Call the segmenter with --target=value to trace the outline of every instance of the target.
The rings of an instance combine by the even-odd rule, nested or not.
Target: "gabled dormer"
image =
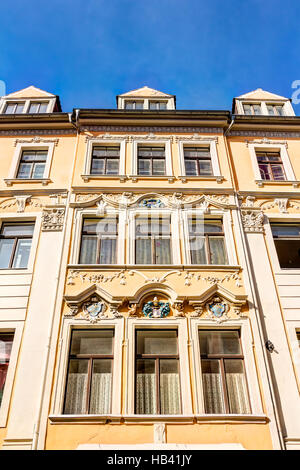
[[[148,87],[144,85],[144,87],[134,90],[127,92],[117,96],[117,105],[118,109],[137,110],[151,110],[155,111],[172,110],[176,109],[176,99],[175,95],[170,95]]]
[[[34,86],[29,86],[29,87],[7,95],[0,98],[0,114],[5,114],[9,115],[16,114],[37,114],[57,112],[61,112],[61,108],[59,98],[58,96],[42,90]]]
[[[295,116],[295,114],[290,99],[285,97],[268,92],[260,88],[253,91],[242,95],[233,99],[233,106],[232,110],[233,114],[244,115],[252,115],[284,116]]]

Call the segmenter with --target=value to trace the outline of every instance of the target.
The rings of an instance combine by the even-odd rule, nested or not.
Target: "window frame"
[[[260,165],[266,165],[268,168],[268,175],[273,177],[269,179],[260,177],[264,181],[274,181],[276,182],[281,181],[285,181],[287,180],[283,163],[280,152],[273,152],[269,151],[269,152],[256,151],[256,155],[257,161],[260,171],[260,176],[261,174],[261,170]],[[283,179],[275,179],[274,176],[273,169],[273,165],[276,165],[281,167],[282,169]],[[268,161],[268,157],[273,156],[270,154],[275,154],[279,157],[280,161],[276,162],[272,162]],[[260,162],[258,161],[258,157],[262,157],[262,153],[266,154],[265,156],[266,160],[264,162]]]
[[[258,102],[253,101],[249,102],[242,102],[243,114],[246,116],[260,116],[264,115],[264,109],[262,105],[262,102]],[[250,106],[251,110],[251,114],[249,114],[245,113],[244,105],[245,106]],[[254,111],[254,106],[259,106],[261,111],[261,113],[257,114]]]
[[[209,180],[214,179],[218,182],[222,182],[224,178],[221,173],[220,165],[218,155],[217,149],[218,137],[209,137],[201,139],[193,139],[185,140],[178,138],[179,154],[179,160],[180,174],[179,178],[184,182],[185,182],[189,179]],[[192,176],[186,175],[185,165],[184,150],[185,147],[209,147],[211,163],[212,171],[212,175],[202,175]]]
[[[9,262],[9,266],[6,268],[0,268],[0,273],[2,269],[13,270],[22,270],[27,269],[29,262],[32,246],[32,241],[31,244],[30,251],[28,259],[27,267],[25,267],[17,268],[13,266],[15,259],[16,252],[19,240],[26,240],[28,239],[33,240],[33,236],[35,227],[35,223],[33,222],[26,222],[18,223],[17,221],[11,222],[3,222],[2,220],[0,228],[0,240],[5,239],[12,239],[14,240],[11,254]],[[19,235],[9,237],[2,234],[3,228],[8,225],[10,226],[17,225],[24,225],[28,226],[32,225],[33,227],[32,235],[31,236],[27,235],[17,236]]]
[[[271,227],[271,224],[282,223],[289,224],[287,223],[298,224],[300,225],[300,219],[299,214],[265,214],[267,217],[267,221],[265,225],[265,229],[266,239],[270,254],[271,263],[272,263],[275,275],[278,274],[282,274],[286,273],[291,274],[295,274],[299,275],[300,268],[282,268],[280,265],[275,244]]]
[[[103,266],[104,263],[100,263],[101,253],[101,248],[103,237],[101,236],[97,236],[97,244],[96,261],[95,265]],[[82,226],[80,242],[78,264],[83,265],[87,263],[81,263],[79,262],[80,260],[82,248],[82,238],[84,234],[83,233],[83,229],[85,220],[94,219],[93,217],[83,217],[82,222]],[[117,229],[116,234],[109,233],[111,234],[108,235],[115,235],[115,237],[111,239],[116,239],[116,246],[117,254],[116,258],[118,261],[118,244],[119,246],[118,239],[119,239],[118,235],[119,231],[118,232],[119,226],[119,218],[118,214],[113,214],[114,218],[116,217],[117,219]],[[106,214],[102,217],[99,216],[95,218],[97,219],[109,218],[109,216],[110,215]],[[111,264],[117,264],[115,263],[108,263]]]
[[[47,110],[44,114],[52,113],[54,109],[56,100],[55,96],[49,94],[49,96],[47,97],[42,97],[30,98],[26,97],[22,98],[11,97],[11,98],[7,97],[3,97],[2,102],[2,104],[0,104],[0,114],[6,114],[5,111],[8,104],[13,103],[19,104],[24,103],[24,105],[23,110],[21,114],[29,114],[29,109],[31,104],[38,103],[42,103],[47,102],[48,104]],[[31,113],[34,114],[39,114],[37,113]],[[9,116],[9,114],[6,115]]]
[[[165,180],[169,180],[169,182],[173,182],[174,178],[173,171],[172,159],[171,150],[171,138],[164,139],[158,138],[157,140],[145,139],[138,138],[133,137],[132,148],[132,154],[131,177],[133,181],[137,181],[139,179],[148,179],[155,180],[160,179]],[[153,175],[149,176],[145,175],[138,175],[138,146],[147,147],[165,147],[165,175]]]
[[[21,156],[18,169],[17,172],[17,176],[16,174],[17,179],[28,180],[26,179],[34,180],[38,180],[43,179],[44,176],[47,159],[47,151],[43,151],[46,153],[46,160],[39,160],[41,161],[32,160],[31,162],[21,161],[23,160],[23,156],[25,152],[28,152],[28,150],[22,150]],[[19,174],[20,172],[20,168],[22,164],[23,163],[29,163],[31,164],[30,177],[28,178],[20,178]],[[42,178],[36,178],[32,177],[36,164],[40,164],[38,163],[44,163],[44,167],[43,176]],[[41,150],[32,150],[32,152],[38,152]]]
[[[135,111],[140,111],[144,109],[145,109],[145,103],[144,99],[141,99],[136,98],[132,99],[124,99],[124,108],[127,112],[128,110],[130,111],[134,110]],[[128,108],[126,107],[127,103],[131,103],[133,104],[133,108]],[[142,103],[142,107],[140,108],[136,108],[136,103]]]
[[[85,183],[92,179],[118,179],[122,182],[126,181],[125,166],[125,158],[127,137],[123,135],[124,136],[115,136],[111,139],[106,139],[104,133],[103,137],[91,138],[87,141],[86,153],[84,161],[84,165],[83,172],[81,176]],[[120,150],[119,157],[119,173],[115,175],[111,175],[103,174],[105,175],[91,173],[93,148],[100,146],[107,147],[111,146],[114,147],[118,146]]]

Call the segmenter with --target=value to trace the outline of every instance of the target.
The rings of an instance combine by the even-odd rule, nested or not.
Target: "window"
[[[274,242],[278,256],[279,262],[281,268],[300,268],[300,224],[296,224],[272,223],[271,226]]]
[[[282,116],[284,116],[284,109],[283,105],[275,105],[267,104],[267,108],[268,112],[269,115]]]
[[[300,332],[296,332],[297,339],[298,341],[298,345],[300,349]]]
[[[112,380],[113,358],[113,346],[114,330],[110,329],[103,329],[101,330],[73,330],[70,349],[65,399],[64,410],[64,414],[109,414],[111,410]]]
[[[117,216],[109,216],[95,219],[89,218],[84,219],[82,231],[80,255],[80,264],[115,264],[117,261],[117,250],[118,228],[118,220]]]
[[[282,181],[286,179],[284,169],[283,163],[279,152],[275,152],[257,151],[256,154],[261,177],[263,180],[267,180]]]
[[[30,114],[37,113],[46,113],[47,111],[48,106],[49,102],[31,102],[30,104],[28,113]]]
[[[0,407],[2,401],[3,393],[6,380],[8,367],[9,365],[13,340],[14,335],[10,333],[0,333]]]
[[[216,218],[216,220],[210,219],[205,220],[201,217],[191,216],[188,219],[189,241],[191,264],[218,264],[223,265],[228,263],[228,261],[225,246],[222,222]]]
[[[32,238],[34,227],[34,223],[26,223],[22,224],[14,223],[3,223],[2,225],[0,237],[0,269],[15,268],[27,268],[28,261],[30,253]]]
[[[21,160],[20,163],[17,175],[17,178],[22,179],[42,179],[44,175],[45,168],[48,152],[43,150],[38,150],[36,151],[32,150],[27,150],[22,152]]]
[[[215,414],[246,414],[251,413],[244,367],[244,360],[241,347],[239,331],[235,330],[203,330],[199,329],[199,338],[201,361],[202,376],[205,412]]]
[[[170,215],[156,216],[152,215],[146,216],[141,215],[136,217],[135,224],[135,260],[136,264],[172,264],[171,247],[171,219]]]
[[[187,176],[210,176],[213,174],[212,171],[210,148],[208,147],[184,147],[184,152],[185,172]]]
[[[152,110],[166,110],[167,108],[167,102],[159,101],[158,102],[150,101],[149,104],[149,109]]]
[[[125,101],[125,109],[135,110],[139,110],[143,109],[144,105],[144,101]]]
[[[246,115],[260,115],[262,114],[261,105],[259,104],[243,104],[244,112]]]
[[[150,147],[138,146],[138,174],[148,176],[161,176],[165,175],[166,171],[165,166],[165,147]]]
[[[5,109],[5,114],[19,114],[23,113],[25,102],[18,102],[14,103],[8,102]]]
[[[120,146],[107,146],[109,147],[101,146],[94,146],[92,151],[91,174],[108,175],[119,175]]]
[[[177,330],[136,330],[136,380],[135,403],[135,412],[138,414],[181,414],[181,399],[179,369],[179,362]]]

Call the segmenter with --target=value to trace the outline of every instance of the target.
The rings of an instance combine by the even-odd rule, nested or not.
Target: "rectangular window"
[[[244,359],[241,348],[239,331],[233,330],[203,330],[199,329],[199,338],[204,399],[205,412],[211,414],[246,414],[251,413],[244,367]]]
[[[14,223],[3,223],[1,228],[0,239],[0,269],[19,268],[27,268],[30,252],[34,227],[34,223],[26,223],[22,224]]]
[[[283,105],[267,105],[267,107],[269,115],[282,116],[284,116],[284,112]]]
[[[194,264],[210,264],[223,265],[228,264],[228,261],[225,246],[225,242],[222,223],[220,220],[206,219],[208,220],[195,216],[191,216],[188,218],[189,240],[191,263]]]
[[[84,219],[83,224],[81,240],[80,259],[79,264],[117,264],[117,251],[118,229],[118,216],[107,216],[105,217],[95,219],[89,218]]]
[[[23,151],[17,175],[17,178],[22,179],[43,179],[44,173],[48,152],[43,150],[33,151],[35,150],[30,150],[26,151]]]
[[[260,115],[262,114],[261,105],[259,104],[243,104],[244,112],[246,115]]]
[[[138,414],[181,414],[181,399],[179,369],[178,339],[177,330],[136,330],[136,381],[135,404],[135,412]]]
[[[281,157],[280,152],[273,152],[257,151],[256,154],[261,177],[264,180],[282,181],[286,179],[283,164]]]
[[[91,174],[106,175],[119,175],[120,146],[110,146],[106,147],[102,146],[94,146],[92,151]]]
[[[10,333],[0,333],[0,407],[1,405],[2,399],[5,385],[10,358],[14,335]]]
[[[208,147],[184,147],[184,153],[185,171],[187,176],[210,176],[213,174],[212,171],[210,148]]]
[[[165,165],[165,147],[152,147],[138,146],[138,174],[148,176],[161,176],[165,175],[166,170]]]
[[[148,215],[150,216],[137,216],[135,223],[136,230],[135,231],[135,260],[136,264],[172,264],[171,245],[171,219],[170,215],[154,216]]]
[[[290,224],[278,223],[272,223],[271,226],[274,242],[276,249],[279,262],[281,268],[300,268],[300,224],[296,224],[288,223]]]
[[[6,106],[5,110],[5,114],[19,114],[23,113],[23,111],[25,103],[23,102],[20,102],[16,103],[8,103]]]
[[[159,101],[158,102],[150,101],[149,104],[149,109],[152,110],[166,110],[167,108],[167,102]]]
[[[144,106],[144,101],[140,100],[142,101],[125,101],[125,109],[134,110],[142,110]]]
[[[31,102],[30,104],[28,113],[30,114],[39,113],[46,113],[47,111],[48,106],[49,102]]]
[[[101,330],[73,330],[71,341],[66,389],[64,409],[64,414],[109,414],[111,410],[112,380],[113,358],[113,346],[114,330],[110,329],[103,329]]]

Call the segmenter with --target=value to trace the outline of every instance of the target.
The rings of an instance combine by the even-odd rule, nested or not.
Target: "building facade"
[[[58,96],[30,87],[0,99],[0,374],[0,442],[2,449],[173,449],[298,449],[300,444],[299,395],[300,354],[299,347],[300,313],[300,165],[297,158],[300,145],[300,118],[295,115],[289,99],[259,89],[234,99],[232,111],[176,110],[176,97],[145,87],[117,96],[117,109],[75,109],[70,113],[62,112]]]

